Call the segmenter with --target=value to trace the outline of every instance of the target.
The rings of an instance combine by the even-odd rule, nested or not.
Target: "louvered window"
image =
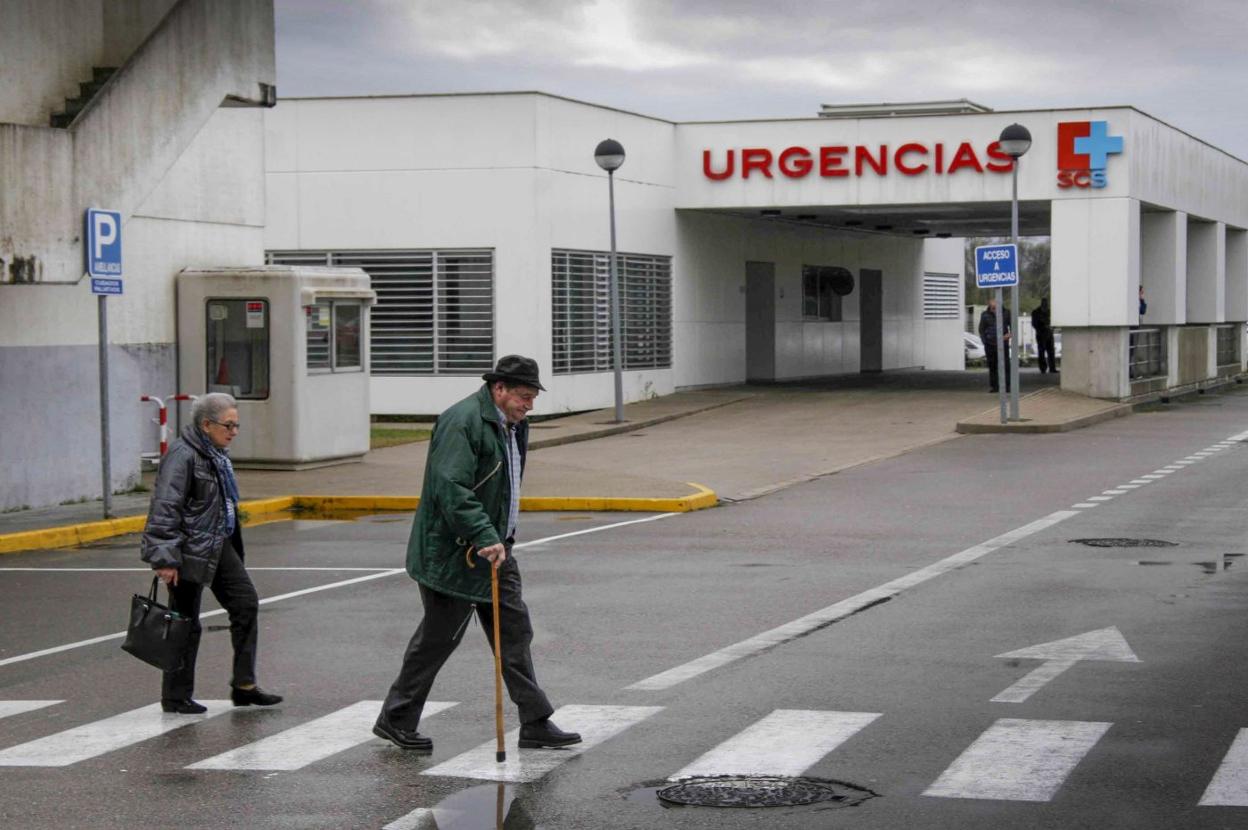
[[[923,278],[923,306],[925,319],[959,319],[961,315],[959,301],[959,289],[960,277],[956,274],[926,272]]]
[[[494,364],[494,275],[492,250],[401,251],[272,251],[267,254],[268,263],[287,265],[324,265],[362,268],[368,275],[378,299],[371,309],[370,369],[372,375],[475,375],[489,370]]]
[[[612,370],[613,366],[610,309],[610,254],[605,252],[554,250],[552,254],[552,301],[553,373],[558,374]],[[622,359],[623,369],[671,368],[671,257],[619,253]]]

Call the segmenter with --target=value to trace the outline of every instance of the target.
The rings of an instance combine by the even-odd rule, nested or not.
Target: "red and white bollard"
[[[160,449],[159,454],[161,458],[166,454],[168,447],[168,433],[167,410],[166,405],[162,399],[158,397],[144,395],[139,399],[143,402],[153,402],[157,404],[158,408],[158,420],[156,421],[160,427]]]

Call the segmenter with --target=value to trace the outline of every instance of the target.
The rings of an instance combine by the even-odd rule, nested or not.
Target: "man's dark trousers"
[[[232,686],[254,685],[257,648],[258,612],[258,595],[232,540],[226,540],[210,589],[228,615],[234,654]],[[200,607],[204,585],[190,582],[181,582],[171,590],[171,609],[194,620],[183,667],[176,671],[163,673],[162,698],[169,700],[185,700],[193,697],[196,659],[202,630],[199,620]]]
[[[1055,356],[1055,343],[1052,329],[1045,329],[1036,331],[1038,365],[1041,373],[1057,371]]]
[[[493,647],[493,612],[491,603],[475,603],[437,592],[422,584],[419,588],[425,616],[406,649],[401,670],[393,684],[382,707],[382,715],[394,727],[416,731],[425,704],[439,670],[461,641],[475,610],[489,642]],[[554,709],[536,679],[530,649],[533,632],[527,608],[522,599],[520,571],[507,544],[508,559],[499,567],[501,658],[504,679],[510,698],[518,706],[520,722],[529,723],[550,716]],[[488,561],[477,558],[477,567],[491,567]]]
[[[998,364],[998,350],[996,345],[984,342],[985,356],[989,371],[990,390],[994,392],[999,391]],[[1006,391],[1010,391],[1010,353],[1007,345],[1004,351]]]

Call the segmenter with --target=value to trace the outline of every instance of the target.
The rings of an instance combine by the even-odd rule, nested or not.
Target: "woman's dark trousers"
[[[258,623],[258,595],[240,557],[231,542],[226,540],[214,578],[209,588],[228,616],[234,653],[232,686],[247,686],[255,683]],[[203,584],[181,581],[172,591],[171,609],[192,618],[194,622],[183,667],[176,671],[163,673],[162,698],[166,700],[185,700],[193,697],[196,658],[202,630],[199,620]]]

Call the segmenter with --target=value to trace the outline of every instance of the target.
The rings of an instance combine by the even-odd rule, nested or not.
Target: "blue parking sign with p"
[[[994,288],[1016,286],[1019,281],[1017,244],[999,244],[975,247],[976,280],[978,288]]]
[[[85,219],[86,227],[85,232],[87,267],[87,272],[90,278],[116,282],[119,289],[122,275],[122,259],[121,216],[120,212],[92,208],[87,210]],[[121,293],[118,291],[109,291],[108,293]]]

